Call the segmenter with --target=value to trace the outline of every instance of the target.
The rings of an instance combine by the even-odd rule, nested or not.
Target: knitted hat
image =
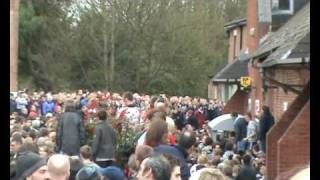
[[[107,177],[108,179],[117,180],[124,180],[125,178],[125,176],[122,170],[119,168],[115,166],[110,166],[106,168],[101,168],[100,171],[104,177]]]
[[[29,151],[25,151],[27,152],[22,152],[18,157],[16,164],[16,171],[15,180],[22,180],[27,177],[34,173],[36,170],[45,165],[46,165],[46,160],[42,158],[37,154]]]
[[[101,174],[98,167],[97,167],[93,165],[87,165],[80,169],[76,176],[76,180],[100,180],[101,178]]]

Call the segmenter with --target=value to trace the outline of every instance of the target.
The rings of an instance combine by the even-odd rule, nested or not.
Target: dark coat
[[[187,119],[186,118],[187,124],[189,124],[195,129],[199,129],[200,128],[200,124],[197,119],[195,115],[194,114],[192,115]]]
[[[256,176],[257,172],[253,167],[245,165],[245,166],[240,169],[240,171],[239,176],[235,179],[238,180],[256,180]]]
[[[92,150],[92,155],[94,159],[98,158],[107,159],[111,159],[115,158],[115,151],[116,147],[117,137],[116,131],[112,128],[108,122],[106,122],[102,121],[97,124],[93,141]]]
[[[236,120],[236,121],[234,125],[234,127],[236,135],[236,142],[238,142],[242,140],[244,139],[242,138],[246,138],[247,134],[247,123],[245,119],[241,117],[237,119]]]
[[[269,130],[274,124],[274,117],[270,114],[264,114],[261,118],[259,122],[259,135],[258,139],[261,141],[265,141],[266,139],[266,135]]]
[[[61,118],[58,125],[57,134],[57,150],[67,154],[71,156],[74,155],[79,155],[79,153],[80,147],[86,143],[85,131],[83,123],[81,117],[78,113],[74,112],[65,112],[61,117]]]
[[[184,149],[178,145],[176,146],[162,145],[160,145],[154,148],[155,153],[162,154],[166,153],[169,154],[170,154],[176,157],[180,160],[181,166],[181,179],[184,180],[188,180],[188,179],[190,176],[190,170],[188,166],[187,160],[188,156],[188,154],[185,149]]]
[[[175,113],[172,115],[172,119],[173,119],[177,128],[177,129],[182,130],[182,129],[184,126],[184,120],[183,113],[179,111],[180,112]]]

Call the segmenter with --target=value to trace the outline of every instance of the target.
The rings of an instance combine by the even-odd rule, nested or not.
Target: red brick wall
[[[278,142],[278,152],[277,157],[279,161],[277,168],[277,173],[280,180],[289,179],[286,175],[288,171],[297,167],[305,166],[305,165],[309,164],[310,160],[310,102],[308,102],[301,111],[295,120],[291,124],[285,133]]]
[[[234,57],[238,57],[241,49],[240,50],[240,45],[241,35],[242,37],[242,49],[245,48],[246,48],[246,35],[247,31],[245,27],[246,26],[241,26],[243,27],[238,27],[233,29],[229,31],[229,41],[228,58],[228,63],[230,64],[234,62],[236,58]],[[234,35],[234,31],[236,31],[236,35],[235,37]],[[241,32],[241,28],[243,28],[242,33]],[[237,44],[236,45],[236,46],[233,45]],[[235,52],[234,50],[235,47]],[[236,37],[236,40],[235,38]]]
[[[279,121],[276,122],[272,129],[268,132],[267,137],[267,159],[266,157],[267,165],[267,180],[274,180],[277,176],[277,171],[278,161],[277,156],[278,152],[277,143],[278,141],[286,131],[290,125],[307,102],[308,102],[309,98],[309,82],[304,89],[302,94],[295,99],[289,107],[287,111],[283,113]]]
[[[280,118],[284,112],[283,107],[283,102],[288,102],[288,108],[290,105],[294,100],[297,96],[298,95],[290,91],[284,92],[283,88],[277,87],[279,88],[272,88],[268,89],[268,93],[267,93],[265,98],[269,101],[268,105],[270,106],[271,111],[275,117],[276,120],[280,119]],[[274,68],[272,69],[266,70],[268,75],[272,75],[272,79],[273,78],[278,81],[281,82],[288,84],[297,84],[304,85],[308,82],[310,77],[310,73],[309,70],[305,69],[284,69]],[[272,87],[277,85],[271,83]],[[267,72],[270,71],[269,73]]]
[[[250,64],[249,67],[249,72],[250,76],[252,79],[252,86],[250,95],[252,103],[251,104],[251,111],[252,115],[256,115],[258,112],[254,111],[256,110],[255,105],[256,105],[255,100],[259,100],[260,104],[260,110],[263,103],[262,95],[263,91],[262,86],[262,80],[261,75],[259,71],[259,69],[251,67],[250,68]],[[254,61],[254,66],[257,66],[257,61]]]
[[[227,103],[224,109],[224,113],[226,113],[237,112],[241,114],[245,114],[247,112],[248,104],[248,93],[245,92],[238,89],[235,93]]]

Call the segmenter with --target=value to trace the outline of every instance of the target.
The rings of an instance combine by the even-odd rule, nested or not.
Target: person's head
[[[48,170],[51,177],[56,180],[66,180],[70,175],[70,164],[69,157],[65,155],[57,154],[53,154],[49,159],[47,164],[48,166]]]
[[[247,122],[251,121],[252,119],[252,117],[251,112],[247,112],[245,115],[245,117],[244,117]]]
[[[106,111],[102,111],[104,110],[98,112],[98,116],[99,120],[104,121],[107,119],[107,115]]]
[[[205,144],[207,146],[214,144],[213,143],[213,141],[211,137],[207,136],[205,139],[204,145]]]
[[[220,149],[215,149],[214,156],[216,157],[220,157],[220,159],[223,155],[223,151],[219,148]]]
[[[37,154],[39,153],[38,147],[33,143],[28,142],[24,142],[20,148],[18,152],[20,153],[22,152],[26,152],[28,151],[33,152]]]
[[[97,166],[93,165],[87,165],[83,167],[78,171],[78,172],[76,176],[76,180],[101,180],[102,176],[102,175],[99,168]]]
[[[197,163],[203,165],[204,165],[208,163],[208,158],[207,154],[201,154],[198,156]]]
[[[29,151],[21,153],[18,157],[16,164],[16,172],[15,176],[17,180],[46,180],[50,179],[46,163],[46,160],[42,158],[37,154]]]
[[[116,166],[109,166],[105,168],[101,168],[100,171],[103,177],[111,180],[125,180],[125,175],[123,171],[123,170]]]
[[[229,142],[227,142],[225,146],[227,147],[225,147],[227,151],[232,151],[233,149],[233,143]]]
[[[21,147],[23,143],[23,139],[21,135],[22,134],[18,134],[14,136],[13,135],[11,142],[10,148],[15,152],[18,152]]]
[[[128,164],[129,170],[135,172],[135,173],[138,172],[139,168],[139,166],[136,159],[136,155],[134,154],[135,153],[131,154],[128,160]]]
[[[76,103],[72,100],[68,100],[65,105],[65,110],[63,111],[68,112],[74,112],[76,107]]]
[[[82,161],[76,156],[71,156],[69,160],[70,160],[70,175],[69,180],[75,180],[76,176],[80,169],[84,167],[84,165]]]
[[[164,113],[168,112],[167,111],[167,109],[165,108],[167,108],[165,103],[163,102],[157,102],[155,105],[156,110],[158,110]]]
[[[144,159],[151,156],[153,153],[154,152],[152,147],[151,147],[147,145],[138,145],[136,148],[135,153],[135,157],[137,165],[139,166]]]
[[[220,170],[212,168],[204,168],[201,173],[198,180],[226,180],[226,178],[222,173]]]
[[[148,145],[152,147],[155,147],[159,145],[160,144],[167,144],[168,142],[168,126],[166,122],[163,120],[158,118],[151,121],[149,128],[146,134],[146,138],[145,141],[146,145]]]
[[[238,117],[238,113],[236,112],[232,112],[231,115],[232,118],[237,118]]]
[[[81,147],[80,150],[80,154],[82,158],[86,160],[91,158],[92,154],[92,151],[90,146],[86,145],[85,145]]]
[[[171,175],[170,180],[181,180],[181,164],[179,159],[174,156],[173,156],[170,154],[163,154],[163,155],[169,162],[171,166]]]
[[[261,109],[262,109],[262,113],[265,115],[270,115],[271,114],[270,109],[268,106],[264,105],[263,105]]]
[[[133,95],[131,92],[125,92],[123,95],[124,103],[127,105],[131,104],[133,101],[134,100]]]
[[[252,157],[250,155],[246,154],[243,156],[243,164],[246,165],[250,165],[251,163],[251,161]]]
[[[191,151],[192,147],[194,146],[196,142],[196,138],[194,132],[187,130],[185,131],[179,136],[178,141],[178,145],[179,145],[188,151]]]
[[[233,165],[232,172],[233,177],[237,177],[239,175],[240,171],[240,165],[235,165],[234,167]]]
[[[223,168],[223,172],[225,176],[232,177],[232,172],[233,174],[232,167],[233,166],[228,165],[224,165]]]
[[[137,179],[140,180],[166,180],[170,179],[171,174],[169,161],[163,156],[161,155],[154,155],[152,156],[147,158],[142,161],[139,171],[137,175]]]

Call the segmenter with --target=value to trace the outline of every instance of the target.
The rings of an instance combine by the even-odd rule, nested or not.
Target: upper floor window
[[[293,14],[294,12],[294,0],[274,0],[270,1],[272,2],[272,14]]]

